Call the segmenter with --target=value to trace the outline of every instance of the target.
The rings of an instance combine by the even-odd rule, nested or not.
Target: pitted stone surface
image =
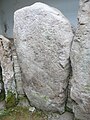
[[[60,11],[56,9],[42,3],[35,3],[34,5],[26,7],[16,11],[14,14],[14,39],[17,53],[22,73],[23,77],[23,82],[24,90],[31,104],[37,108],[48,111],[60,112],[60,113],[64,112],[65,103],[66,99],[66,89],[68,82],[68,78],[70,70],[69,58],[70,50],[71,43],[73,35],[70,23],[69,22]]]

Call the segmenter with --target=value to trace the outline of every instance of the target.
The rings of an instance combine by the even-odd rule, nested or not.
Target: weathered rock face
[[[6,102],[6,107],[12,107],[14,105],[15,107],[17,97],[19,101],[18,105],[25,106],[26,104],[26,100],[28,105],[29,106],[28,102],[24,94],[22,85],[21,74],[20,67],[19,65],[17,56],[14,45],[13,44],[13,40],[12,42],[8,39],[1,35],[0,36],[0,101],[4,100],[6,101],[5,104]]]
[[[23,85],[21,77],[21,72],[18,59],[15,48],[14,44],[13,44],[11,49],[12,51],[12,57],[13,61],[14,65],[13,63],[14,75],[16,83],[17,94],[20,96],[23,96],[24,94],[23,89]]]
[[[16,98],[16,88],[14,75],[13,64],[12,56],[11,51],[11,43],[8,39],[1,35],[0,36],[0,60],[2,71],[2,76],[3,80],[2,80],[4,84],[5,96],[6,103],[6,107],[10,107],[14,105],[15,105],[15,99],[13,98]],[[10,98],[12,101],[11,100],[12,104],[10,102]]]
[[[13,65],[12,57],[11,52],[11,43],[8,39],[1,35],[0,36],[0,59],[2,70],[2,78],[3,76],[4,87],[6,95],[7,95],[7,92],[10,91],[15,92],[16,91],[15,88],[14,76]]]
[[[74,117],[72,113],[66,112],[65,113],[61,115],[54,113],[50,115],[48,115],[48,120],[73,120]]]
[[[23,77],[23,80],[24,90],[31,104],[32,105],[40,109],[48,111],[55,111],[53,112],[59,111],[60,113],[64,112],[64,109],[66,97],[66,89],[68,81],[69,71],[70,73],[69,66],[70,68],[69,61],[70,48],[73,35],[69,21],[63,16],[61,12],[57,10],[42,3],[35,3],[34,5],[17,10],[14,15],[14,38],[16,49],[18,56]]]
[[[76,118],[80,119],[81,120],[89,120],[90,118],[90,0],[80,0],[80,7],[78,17],[78,23],[79,21],[78,27],[76,31],[76,36],[75,34],[74,40],[72,45],[71,54],[71,60],[73,73],[72,84],[71,93],[71,97],[77,104],[78,105],[74,106],[74,110]]]

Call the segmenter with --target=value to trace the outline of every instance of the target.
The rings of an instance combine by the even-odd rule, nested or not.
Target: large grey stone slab
[[[24,90],[31,104],[37,108],[48,111],[59,112],[61,113],[64,112],[66,97],[67,90],[66,90],[68,82],[68,78],[70,70],[69,58],[70,50],[71,43],[73,35],[70,23],[69,22],[60,11],[56,9],[42,3],[35,3],[34,5],[30,6],[17,10],[14,14],[14,40],[18,57],[22,73]]]
[[[76,118],[78,115],[78,111],[77,113],[78,108],[80,109],[79,112],[81,111],[81,114],[79,114],[79,118],[79,119],[83,120],[89,120],[90,118],[90,0],[80,0],[80,7],[78,15],[78,26],[76,32],[76,36],[75,34],[74,40],[72,44],[71,55],[71,61],[73,73],[72,81],[71,94],[71,98],[77,103],[76,107],[77,109],[74,109],[75,114]],[[82,113],[85,117],[82,119]],[[80,117],[81,116],[81,119]]]

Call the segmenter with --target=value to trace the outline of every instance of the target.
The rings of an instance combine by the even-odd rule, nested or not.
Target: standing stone
[[[9,107],[14,106],[10,104],[15,104],[14,100],[15,102],[15,100],[12,99],[15,98],[16,94],[16,88],[14,76],[13,63],[11,51],[11,43],[8,39],[1,35],[0,36],[0,59],[2,71],[2,75],[4,86],[6,98],[5,97],[7,106],[7,107],[11,106]],[[14,101],[9,101],[12,100]]]
[[[74,113],[76,118],[82,120],[89,120],[90,118],[90,0],[80,0],[80,7],[78,15],[78,27],[76,31],[76,36],[75,34],[74,40],[72,44],[71,55],[71,61],[73,73],[72,82],[71,94],[71,98],[76,102],[76,104],[73,108]]]
[[[42,3],[35,3],[34,5],[26,7],[16,11],[14,15],[14,38],[16,49],[18,56],[21,69],[23,78],[23,82],[24,90],[32,106],[34,106],[42,110],[57,112],[57,111],[61,113],[64,112],[65,103],[66,99],[66,90],[68,82],[68,78],[70,70],[69,58],[70,50],[71,43],[73,35],[70,23],[69,22],[60,11],[56,9]]]

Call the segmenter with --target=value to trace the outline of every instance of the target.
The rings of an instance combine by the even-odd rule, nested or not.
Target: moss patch
[[[6,108],[10,108],[16,106],[16,98],[15,94],[9,91],[8,91],[6,99]]]
[[[24,107],[25,108],[21,107],[14,107],[14,108],[6,110],[3,111],[1,115],[0,113],[0,120],[47,120],[47,115],[41,111],[36,110],[36,111],[32,113],[32,112],[29,111],[29,109]]]

